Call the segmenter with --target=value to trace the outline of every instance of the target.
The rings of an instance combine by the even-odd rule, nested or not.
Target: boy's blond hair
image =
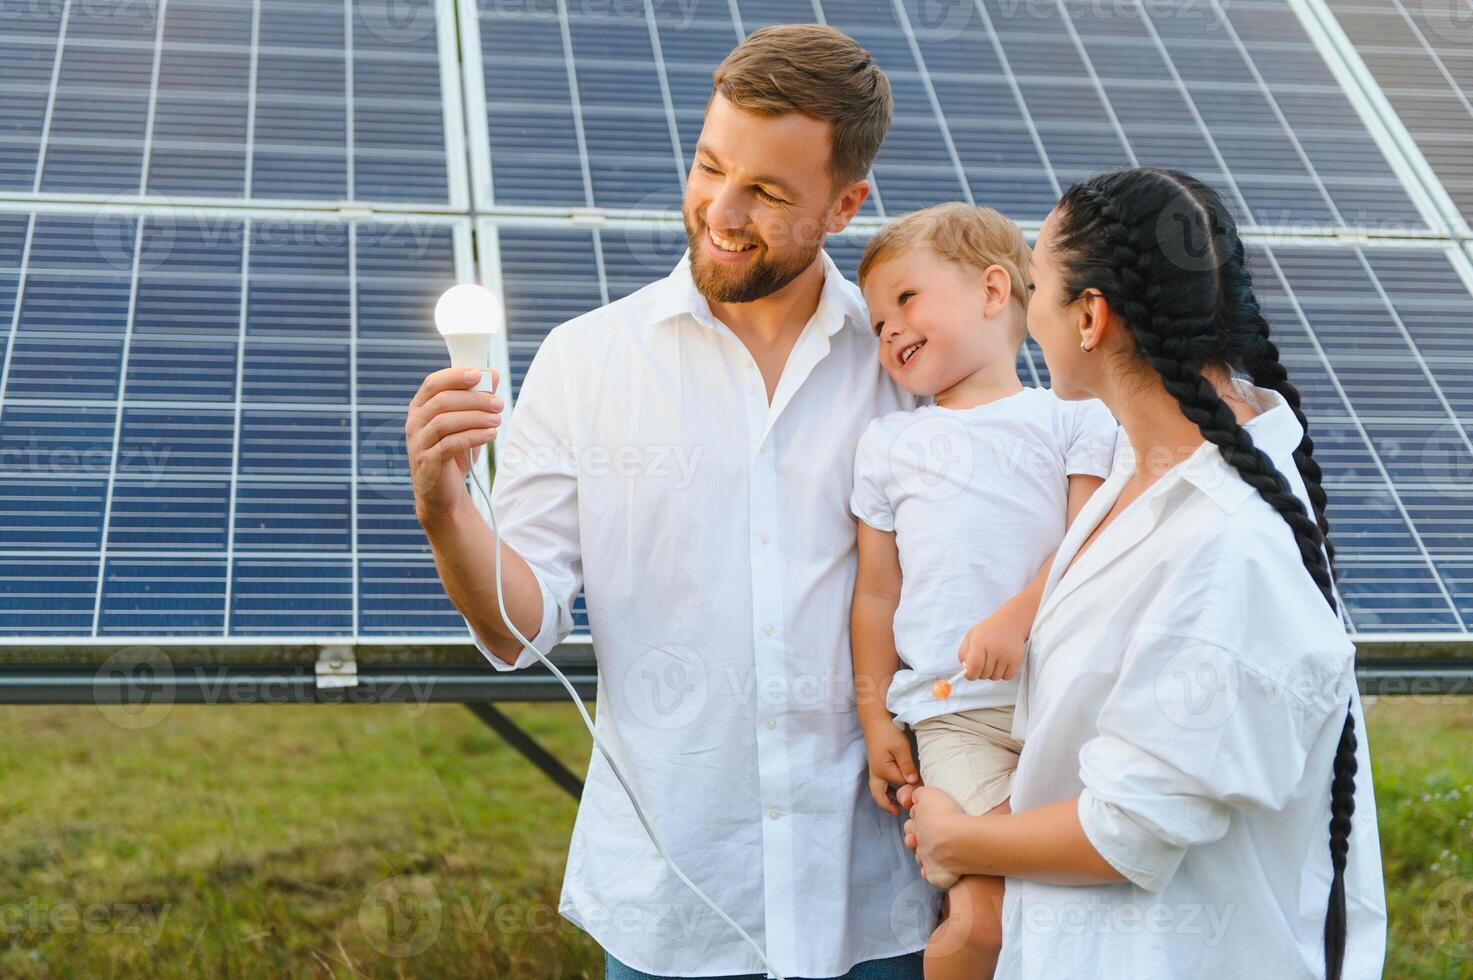
[[[1030,295],[1028,269],[1031,252],[1026,240],[1016,224],[994,209],[954,202],[908,213],[885,225],[867,244],[858,268],[858,281],[861,287],[875,266],[916,247],[928,247],[945,260],[981,271],[993,265],[1001,266],[1009,275],[1012,298],[1020,305],[1012,340],[1020,348],[1026,335],[1026,311]]]
[[[769,116],[799,112],[832,123],[829,170],[838,190],[866,176],[890,126],[894,103],[888,77],[868,52],[853,38],[832,27],[819,24],[785,24],[756,30],[726,56],[713,73],[713,90],[741,109]]]

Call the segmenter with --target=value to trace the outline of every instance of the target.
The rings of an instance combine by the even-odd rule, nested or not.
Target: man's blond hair
[[[858,268],[858,281],[861,287],[875,266],[914,248],[927,247],[945,260],[981,271],[994,264],[1008,272],[1012,297],[1019,305],[1014,341],[1020,347],[1026,335],[1026,311],[1030,296],[1029,263],[1031,252],[1023,233],[1015,223],[994,209],[955,202],[908,213],[886,225],[867,243]]]
[[[869,53],[847,34],[820,23],[770,26],[752,33],[722,61],[713,74],[713,91],[744,110],[770,116],[797,112],[832,123],[830,169],[836,191],[867,175],[888,130],[894,108],[889,79]]]

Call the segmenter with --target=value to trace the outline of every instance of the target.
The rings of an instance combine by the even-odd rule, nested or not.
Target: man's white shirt
[[[788,976],[835,977],[859,962],[922,949],[934,924],[940,893],[922,880],[895,817],[877,807],[867,793],[865,747],[855,711],[848,623],[855,572],[855,524],[848,510],[856,442],[871,419],[916,403],[881,370],[861,295],[824,252],[825,278],[819,305],[792,348],[769,406],[763,376],[744,344],[715,317],[691,279],[688,253],[665,279],[553,329],[533,359],[498,441],[493,501],[504,538],[530,565],[540,583],[544,613],[533,644],[547,653],[573,629],[573,600],[582,588],[599,671],[596,724],[674,861],[763,946],[775,967]],[[605,760],[594,751],[574,828],[559,910],[626,965],[654,974],[693,976],[764,972],[754,952],[674,876],[660,859]],[[510,666],[475,641],[497,670],[521,669],[537,661],[528,649]]]

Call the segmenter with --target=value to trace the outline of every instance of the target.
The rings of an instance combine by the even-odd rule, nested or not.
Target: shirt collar
[[[651,310],[651,323],[662,323],[687,314],[711,329],[725,330],[715,317],[706,298],[695,285],[690,270],[690,253],[688,247],[668,277],[660,281]],[[868,313],[858,287],[846,279],[826,250],[820,250],[824,273],[824,281],[818,305],[813,316],[830,338],[849,322],[862,327],[868,326]]]
[[[1235,469],[1223,456],[1215,444],[1205,441],[1193,454],[1177,465],[1175,478],[1161,481],[1147,491],[1157,508],[1164,505],[1172,486],[1188,485],[1203,493],[1226,512],[1231,512],[1258,492],[1239,477]],[[1304,431],[1284,397],[1275,391],[1258,387],[1235,377],[1231,383],[1260,413],[1244,425],[1256,446],[1282,469],[1282,461],[1289,460],[1302,439]],[[1125,454],[1124,475],[1127,480],[1136,470],[1129,443],[1122,433],[1116,446],[1117,457]]]

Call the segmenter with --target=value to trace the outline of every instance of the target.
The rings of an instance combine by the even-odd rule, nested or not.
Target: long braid
[[[1294,453],[1294,459],[1309,496],[1328,556],[1332,578],[1336,577],[1334,544],[1330,536],[1327,515],[1327,497],[1322,485],[1323,473],[1313,455],[1314,445],[1298,388],[1291,383],[1251,285],[1251,277],[1242,240],[1234,234],[1234,247],[1222,267],[1221,276],[1224,299],[1219,314],[1230,321],[1221,325],[1220,332],[1225,338],[1244,337],[1246,342],[1238,356],[1232,358],[1232,366],[1247,372],[1255,385],[1275,391],[1285,398],[1301,427],[1304,435]]]
[[[1225,316],[1239,315],[1250,331],[1225,330],[1228,335],[1238,333],[1250,339],[1237,367],[1248,371],[1254,384],[1279,392],[1290,406],[1305,433],[1293,456],[1315,511],[1316,521],[1322,534],[1332,579],[1336,578],[1335,551],[1326,514],[1327,498],[1321,484],[1323,471],[1313,457],[1314,446],[1298,389],[1290,382],[1253,291],[1242,240],[1238,237],[1231,255],[1223,268],[1224,294],[1232,298],[1222,304]],[[1327,978],[1339,978],[1343,969],[1347,930],[1344,879],[1354,807],[1357,742],[1353,712],[1348,708],[1333,763],[1329,833],[1332,879],[1323,939]]]
[[[1088,287],[1098,288],[1128,325],[1140,354],[1150,363],[1185,414],[1233,467],[1285,521],[1293,533],[1303,563],[1332,610],[1339,611],[1334,592],[1333,547],[1329,541],[1323,488],[1298,390],[1289,381],[1252,290],[1242,246],[1228,211],[1211,189],[1182,173],[1152,169],[1139,169],[1103,175],[1069,189],[1060,204],[1066,215],[1057,241],[1073,273],[1067,291],[1071,299]],[[1315,512],[1313,520],[1269,457],[1258,448],[1200,369],[1211,360],[1248,370],[1255,383],[1282,394],[1306,433],[1294,455]],[[1329,834],[1332,878],[1324,930],[1326,980],[1339,980],[1343,969],[1347,932],[1344,876],[1353,813],[1356,739],[1352,712],[1348,709],[1333,763]],[[1145,209],[1140,225],[1161,232],[1164,207],[1171,207],[1173,219],[1185,200],[1207,242],[1229,241],[1226,252],[1212,255],[1212,275],[1185,276],[1168,295],[1163,281],[1173,267],[1158,241],[1150,241],[1125,219],[1113,193],[1120,185],[1164,194],[1165,205]],[[1098,254],[1101,243],[1108,247],[1109,256]]]

